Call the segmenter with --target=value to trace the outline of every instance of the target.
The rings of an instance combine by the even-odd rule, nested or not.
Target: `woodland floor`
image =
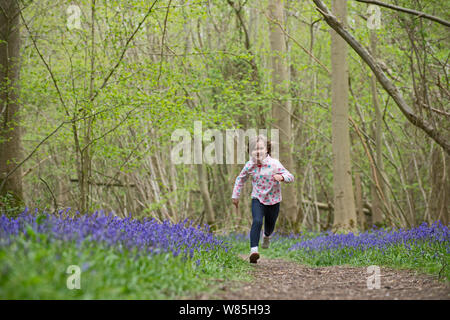
[[[400,270],[380,267],[380,289],[367,289],[367,279],[370,275],[365,267],[336,266],[322,267],[309,267],[293,262],[277,259],[269,259],[261,257],[256,264],[252,265],[253,269],[251,273],[254,281],[248,282],[224,282],[220,284],[217,290],[212,293],[199,294],[192,299],[255,300],[261,299],[268,300],[296,300],[309,299],[332,300],[350,300],[354,299],[367,300],[402,300],[413,299],[450,300],[450,284],[442,281],[438,281],[436,276],[426,275],[408,270]],[[249,261],[246,255],[241,257]]]

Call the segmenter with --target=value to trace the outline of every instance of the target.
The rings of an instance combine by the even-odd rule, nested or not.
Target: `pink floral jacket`
[[[236,179],[232,195],[232,198],[238,199],[244,184],[248,177],[252,175],[252,190],[251,197],[258,199],[263,205],[272,205],[282,201],[281,191],[281,184],[272,177],[276,174],[279,174],[283,176],[284,182],[289,183],[294,181],[294,176],[287,170],[283,166],[280,161],[267,155],[265,159],[263,159],[261,164],[259,165],[251,159],[247,162],[237,178]]]

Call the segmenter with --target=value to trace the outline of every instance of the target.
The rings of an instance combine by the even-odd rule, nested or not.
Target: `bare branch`
[[[159,0],[155,0],[150,7],[145,15],[136,28],[132,34],[128,39],[126,43],[119,59],[112,69],[110,71],[104,80],[102,84],[90,98],[91,103],[106,85],[108,82],[110,78],[114,73],[120,64],[123,59],[126,52],[130,43],[134,37],[137,32],[139,31],[142,25],[150,14],[151,13],[154,6],[157,2]]]
[[[170,8],[172,0],[169,0],[169,3],[166,12],[164,21],[164,25],[161,43],[160,62],[159,71],[157,79],[158,84],[159,84],[160,78],[162,71],[163,54],[164,52],[165,38],[167,30],[167,21]]]

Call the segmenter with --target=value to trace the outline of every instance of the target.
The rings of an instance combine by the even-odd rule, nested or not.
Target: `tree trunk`
[[[450,157],[443,152],[437,146],[433,146],[431,161],[430,175],[431,189],[429,200],[430,214],[432,222],[439,220],[445,225],[449,224],[450,204]]]
[[[22,176],[22,170],[19,168],[5,180],[6,175],[16,166],[17,162],[21,160],[22,154],[20,121],[19,116],[19,110],[20,106],[18,101],[19,97],[20,49],[19,9],[18,2],[13,0],[0,0],[0,45],[0,187],[0,196],[11,195],[10,199],[4,202],[0,200],[0,206],[7,206],[17,208],[23,204]]]
[[[163,220],[167,220],[165,219],[172,220],[165,202],[162,198],[162,192],[161,192],[159,183],[157,177],[157,172],[155,168],[155,157],[151,155],[147,158],[148,162],[148,166],[150,170],[151,177],[150,182],[154,195],[154,200],[158,203],[160,203],[160,206],[159,210],[161,214],[160,215],[160,219]]]
[[[272,117],[276,120],[274,125],[280,132],[279,137],[280,141],[279,150],[279,161],[291,172],[295,172],[292,151],[291,116],[292,110],[290,100],[284,98],[289,92],[289,78],[288,69],[285,57],[286,55],[286,44],[283,31],[279,28],[284,24],[284,9],[282,0],[270,0],[268,8],[270,20],[269,19],[270,30],[269,37],[272,56],[272,80],[274,92],[282,98],[280,99],[274,99],[272,106]],[[295,232],[299,231],[299,225],[297,217],[298,209],[296,190],[295,184],[285,185],[283,187],[283,200],[280,207],[280,219],[279,226],[282,231],[289,232]]]
[[[178,211],[181,211],[178,195],[177,178],[177,171],[173,162],[169,160],[170,172],[170,176],[171,190],[173,193],[173,201],[175,205],[174,211],[173,213],[173,217],[176,222],[180,221],[179,216],[180,216],[180,212]],[[169,153],[171,150],[171,148],[169,144]]]
[[[358,223],[360,230],[364,230],[365,228],[365,218],[363,208],[363,197],[362,192],[361,175],[358,171],[355,175],[355,187],[356,205],[357,213]],[[372,211],[373,209],[373,204],[372,206]]]
[[[196,164],[198,177],[199,182],[199,186],[204,205],[204,209],[206,213],[206,218],[207,222],[211,228],[212,229],[214,229],[215,219],[215,215],[210,196],[208,188],[207,177],[208,177],[204,164]]]
[[[384,183],[381,175],[383,170],[382,147],[382,116],[380,108],[376,85],[377,81],[375,75],[371,74],[371,85],[372,103],[375,110],[375,127],[373,131],[373,137],[374,135],[376,153],[374,159],[376,166],[375,173],[378,177],[373,177],[373,181],[377,181],[379,185],[379,191],[377,188],[373,183],[371,187],[372,201],[372,224],[381,224],[383,220],[382,206],[382,198],[385,198],[385,192]],[[370,46],[372,55],[376,60],[376,43],[377,39],[375,31],[371,29],[370,34]],[[379,192],[384,193],[380,196]]]
[[[334,212],[334,217],[333,228],[336,230],[355,230],[356,226],[356,215],[351,172],[350,145],[348,118],[348,111],[349,107],[348,96],[348,76],[347,43],[333,30],[331,30],[331,52],[332,74],[332,139],[333,161],[333,168]],[[339,20],[346,24],[347,14],[347,2],[343,0],[332,0],[332,9]]]

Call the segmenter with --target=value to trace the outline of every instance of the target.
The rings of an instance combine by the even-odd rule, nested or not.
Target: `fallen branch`
[[[98,182],[91,181],[87,182],[91,185],[100,186],[110,187],[111,186],[120,187],[124,187],[126,188],[131,187],[135,187],[135,184],[129,184],[125,185],[121,183],[114,183]],[[70,182],[74,182],[78,183],[79,180],[77,179],[70,179]]]
[[[329,204],[315,201],[307,200],[306,199],[302,200],[303,205],[304,204],[317,206],[318,209],[325,210],[332,210],[334,209],[332,205],[330,206]],[[367,214],[370,214],[371,210],[371,206],[367,203],[364,203],[363,208],[363,212]]]

